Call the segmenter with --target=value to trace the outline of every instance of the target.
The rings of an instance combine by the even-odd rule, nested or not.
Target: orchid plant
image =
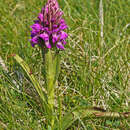
[[[31,26],[32,30],[31,33],[31,37],[30,41],[32,46],[34,47],[37,43],[39,45],[42,51],[44,63],[45,63],[45,68],[46,74],[45,74],[47,93],[47,101],[49,112],[48,114],[51,122],[50,123],[52,129],[54,125],[54,90],[56,86],[56,81],[57,81],[60,68],[60,55],[56,53],[58,49],[60,50],[64,50],[64,46],[66,43],[66,41],[65,41],[68,36],[68,34],[63,30],[68,28],[67,25],[62,17],[63,13],[61,9],[60,9],[57,1],[55,0],[48,0],[47,4],[44,6],[38,16],[38,19],[33,22],[35,23]]]

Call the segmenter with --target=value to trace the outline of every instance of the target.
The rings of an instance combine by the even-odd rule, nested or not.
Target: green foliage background
[[[108,111],[125,112],[129,111],[130,99],[129,101],[130,94],[129,71],[129,67],[130,49],[129,45],[130,41],[130,0],[103,0],[104,20],[104,35],[103,40],[100,36],[100,27],[99,6],[100,0],[58,0],[60,6],[64,12],[64,17],[69,27],[67,31],[69,35],[65,51],[60,52],[62,56],[61,71],[58,86],[56,92],[56,99],[61,95],[63,106],[63,111],[68,111],[77,106],[98,106],[107,110]],[[0,65],[0,128],[17,129],[42,129],[45,123],[45,120],[43,112],[41,108],[40,100],[35,90],[27,76],[20,66],[16,62],[13,58],[9,57],[12,54],[17,54],[27,62],[32,70],[32,73],[36,76],[39,83],[44,87],[43,71],[43,62],[41,57],[41,53],[38,47],[32,48],[29,42],[30,36],[30,26],[36,18],[42,7],[46,1],[42,0],[0,0],[0,54],[8,68],[8,73],[4,71]],[[129,119],[108,119],[104,118],[94,119],[87,118],[85,119],[81,119],[77,121],[69,128],[70,130],[75,129],[99,130],[110,129],[129,129]],[[105,44],[101,44],[102,40]]]

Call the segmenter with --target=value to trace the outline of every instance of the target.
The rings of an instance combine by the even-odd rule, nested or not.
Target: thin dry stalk
[[[100,23],[100,32],[101,42],[101,46],[103,46],[104,42],[104,35],[103,31],[104,21],[103,8],[103,4],[102,0],[100,0],[99,9]]]

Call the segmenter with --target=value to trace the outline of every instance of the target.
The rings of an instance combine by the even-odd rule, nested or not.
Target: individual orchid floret
[[[37,44],[44,46],[44,44],[47,48],[51,48],[55,46],[58,48],[63,50],[66,43],[66,41],[65,41],[68,36],[68,35],[64,30],[68,28],[63,18],[62,17],[63,13],[59,7],[57,0],[48,0],[47,4],[42,8],[42,9],[40,14],[39,12],[38,19],[34,21],[35,23],[30,27],[32,28],[31,35],[31,39],[30,41],[33,47]]]

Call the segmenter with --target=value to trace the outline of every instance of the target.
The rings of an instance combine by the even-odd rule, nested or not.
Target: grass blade
[[[65,130],[69,128],[76,120],[85,118],[86,117],[91,118],[89,117],[94,118],[99,117],[103,117],[107,118],[105,117],[114,118],[129,118],[130,116],[130,112],[125,113],[113,112],[107,112],[103,111],[99,108],[96,107],[92,108],[94,107],[89,108],[85,108],[79,107],[80,108],[75,108],[70,112],[69,112],[66,114],[65,115],[62,119],[62,127],[61,125],[62,130]],[[58,124],[57,126],[56,124],[56,130],[57,128]]]

